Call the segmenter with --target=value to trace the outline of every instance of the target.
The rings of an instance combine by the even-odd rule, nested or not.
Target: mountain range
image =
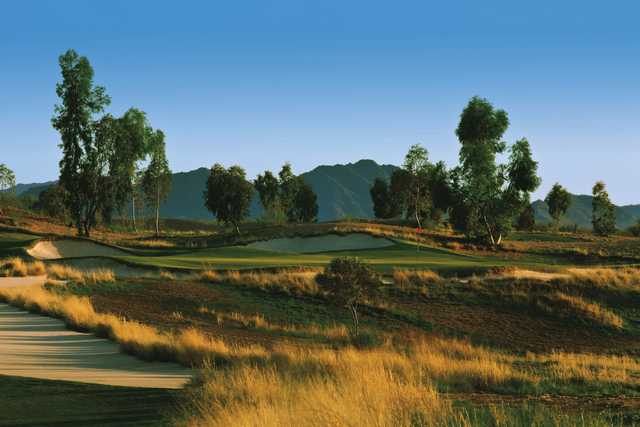
[[[375,178],[388,179],[397,167],[389,164],[381,165],[372,160],[365,159],[354,163],[319,166],[308,172],[301,174],[304,180],[311,186],[318,196],[319,211],[318,220],[323,221],[339,219],[347,217],[358,218],[373,218],[373,210],[369,190]],[[186,172],[173,173],[172,190],[167,200],[161,207],[162,217],[173,218],[210,219],[211,215],[203,205],[203,195],[209,171],[206,167]],[[591,205],[592,197],[588,195],[572,195],[571,207],[561,221],[564,225],[575,224],[581,228],[591,228]],[[640,205],[616,206],[617,227],[623,229],[635,223],[640,217]],[[19,194],[36,197],[43,190],[56,182],[18,184],[15,191]],[[536,223],[543,224],[551,222],[546,203],[539,200],[533,203]],[[253,198],[250,213],[251,217],[257,218],[263,213],[257,196]]]

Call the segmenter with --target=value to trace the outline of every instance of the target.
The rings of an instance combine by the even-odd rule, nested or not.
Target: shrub
[[[382,283],[377,274],[369,265],[355,257],[340,257],[332,260],[322,273],[318,275],[316,280],[332,301],[338,305],[346,306],[350,311],[352,316],[354,331],[354,335],[358,335],[359,320],[358,315],[358,306],[367,299],[376,297]]]

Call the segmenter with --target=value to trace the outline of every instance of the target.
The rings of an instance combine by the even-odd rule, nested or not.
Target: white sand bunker
[[[174,363],[146,362],[121,353],[117,344],[90,334],[68,331],[62,321],[43,316],[32,314],[0,303],[0,374],[7,375],[121,386],[159,388],[181,388],[189,381],[193,372]]]
[[[88,257],[106,257],[127,255],[127,253],[119,249],[103,245],[88,241],[76,240],[67,239],[69,240],[41,241],[26,251],[34,258],[43,260],[67,258]]]
[[[278,252],[303,253],[315,253],[331,251],[354,250],[380,248],[392,246],[395,243],[388,239],[375,237],[367,234],[359,233],[354,233],[346,235],[336,235],[332,234],[328,235],[307,237],[281,238],[251,243],[247,247]]]

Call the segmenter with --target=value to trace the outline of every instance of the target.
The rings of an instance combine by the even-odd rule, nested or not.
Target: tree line
[[[285,162],[277,177],[269,170],[258,176],[253,182],[247,181],[244,169],[237,165],[227,168],[217,163],[211,168],[204,194],[205,206],[218,220],[233,227],[240,234],[239,225],[249,214],[250,203],[255,190],[258,194],[262,206],[265,212],[265,219],[271,222],[305,223],[317,220],[318,208],[317,197],[309,184],[305,183],[302,177],[294,175],[290,164]]]
[[[406,156],[402,167],[394,171],[388,181],[380,178],[375,179],[370,191],[375,217],[382,219],[399,218],[414,219],[419,230],[426,218],[438,224],[446,216],[452,227],[470,238],[485,242],[493,246],[499,246],[504,236],[514,228],[532,230],[535,223],[534,212],[529,195],[541,185],[541,179],[538,175],[538,164],[533,158],[531,147],[527,139],[523,138],[509,146],[502,138],[509,125],[508,115],[504,110],[496,109],[488,100],[474,96],[461,113],[460,120],[455,133],[460,143],[459,165],[449,170],[443,162],[430,163],[427,149],[418,144],[411,147]],[[606,235],[615,232],[615,211],[602,182],[597,182],[593,189],[592,223],[595,234]],[[560,184],[555,184],[545,199],[555,227],[570,207],[571,200],[570,195]],[[509,154],[507,163],[499,163],[496,158],[503,154]]]

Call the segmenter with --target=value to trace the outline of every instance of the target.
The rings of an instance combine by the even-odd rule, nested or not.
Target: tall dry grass
[[[115,273],[111,270],[102,268],[88,271],[82,271],[66,265],[56,264],[52,264],[47,267],[47,273],[50,278],[57,280],[65,280],[81,284],[115,283]]]
[[[560,312],[566,317],[576,317],[589,320],[602,326],[620,329],[624,327],[624,322],[622,318],[609,309],[597,303],[588,301],[581,297],[573,295],[568,295],[558,291],[551,294],[549,297],[553,304],[552,311]]]
[[[46,268],[43,262],[39,261],[28,262],[18,257],[12,257],[4,260],[0,260],[0,276],[9,277],[15,277],[38,276],[46,274]]]
[[[441,282],[442,280],[441,276],[437,273],[431,270],[393,269],[393,280],[395,285],[402,288],[407,287],[419,287]]]
[[[475,420],[468,412],[458,410],[438,395],[437,389],[476,391],[509,391],[513,393],[535,393],[542,379],[532,366],[541,364],[554,382],[571,384],[587,381],[621,381],[640,387],[639,362],[628,358],[565,354],[514,356],[475,346],[465,341],[436,338],[400,349],[389,347],[361,350],[349,347],[337,350],[325,348],[303,348],[280,345],[268,350],[258,345],[232,345],[205,335],[195,329],[173,332],[161,332],[152,327],[108,314],[97,313],[87,298],[59,295],[40,288],[26,289],[0,289],[0,299],[20,307],[62,318],[73,328],[92,331],[117,341],[123,350],[147,360],[176,361],[185,365],[207,367],[177,423],[190,426],[267,426],[294,425],[299,426],[344,425],[407,426],[419,425],[474,426]],[[499,419],[511,420],[507,415]]]
[[[293,270],[286,270],[275,272],[256,272],[254,271],[246,272],[234,270],[222,271],[207,270],[200,272],[196,277],[203,281],[213,283],[221,283],[237,285],[241,285],[289,294],[319,294],[319,288],[315,278],[322,269],[308,268],[302,268]]]

